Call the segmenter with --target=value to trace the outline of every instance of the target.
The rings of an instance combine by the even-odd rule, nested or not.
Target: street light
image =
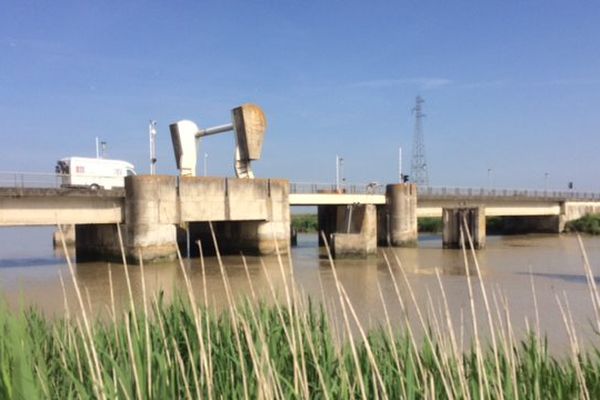
[[[488,168],[487,171],[487,182],[488,190],[491,190],[491,176],[492,168]]]
[[[548,189],[548,178],[549,174],[550,173],[546,172],[544,174],[544,191],[547,191]]]

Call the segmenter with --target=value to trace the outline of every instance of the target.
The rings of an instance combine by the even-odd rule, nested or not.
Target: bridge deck
[[[0,187],[0,226],[32,225],[79,224],[94,223],[98,224],[124,222],[124,189],[108,190],[68,189],[64,188],[31,188],[17,187]],[[560,215],[562,203],[576,204],[583,210],[597,210],[600,206],[600,194],[560,192],[464,189],[445,189],[433,190],[428,188],[419,191],[417,202],[417,217],[440,217],[444,207],[484,205],[486,216],[529,216]],[[386,199],[380,188],[376,188],[379,193],[361,193],[358,186],[348,193],[321,193],[319,188],[310,188],[314,192],[297,193],[298,186],[290,184],[289,206],[347,205],[356,204],[366,204],[385,205]]]
[[[79,189],[49,188],[0,188],[0,226],[54,225],[59,224],[98,224],[119,223],[123,221],[124,207],[124,190],[99,190],[95,191]]]

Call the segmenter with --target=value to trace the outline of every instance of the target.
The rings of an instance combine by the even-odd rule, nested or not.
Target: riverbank
[[[589,234],[594,235],[600,235],[600,214],[588,214],[576,220],[567,222],[566,226],[565,228],[567,232],[576,232]]]

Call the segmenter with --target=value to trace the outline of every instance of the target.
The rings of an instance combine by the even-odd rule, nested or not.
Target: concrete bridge
[[[590,213],[600,212],[600,194],[573,192],[439,188],[417,188],[413,184],[375,185],[344,185],[338,189],[331,185],[299,184],[273,179],[242,179],[209,177],[135,176],[126,178],[125,188],[120,190],[105,190],[67,189],[55,187],[29,187],[23,182],[0,189],[0,226],[47,225],[75,225],[77,254],[81,258],[119,258],[120,252],[116,224],[122,224],[123,243],[129,259],[155,260],[174,257],[177,244],[199,240],[206,244],[212,243],[208,221],[212,222],[223,251],[237,252],[242,251],[266,254],[279,250],[286,251],[290,242],[290,206],[318,206],[319,227],[325,234],[336,256],[357,255],[364,256],[375,252],[378,245],[403,246],[417,244],[417,217],[442,217],[444,226],[443,241],[445,247],[458,247],[458,223],[465,216],[479,248],[485,245],[485,217],[504,217],[516,232],[561,232],[566,222]]]

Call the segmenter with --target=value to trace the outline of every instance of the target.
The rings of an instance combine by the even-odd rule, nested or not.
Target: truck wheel
[[[94,191],[96,191],[100,189],[99,185],[97,184],[92,184],[91,186],[90,184],[90,189]]]

